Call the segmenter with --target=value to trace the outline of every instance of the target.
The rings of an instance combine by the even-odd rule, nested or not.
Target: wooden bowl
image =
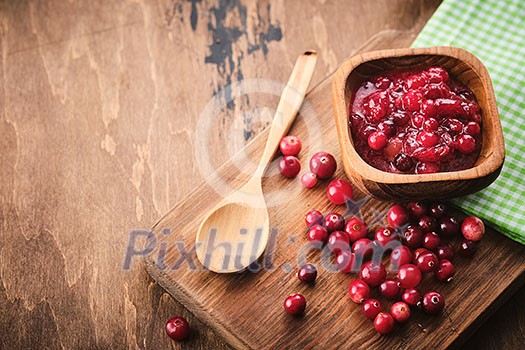
[[[400,200],[447,199],[473,193],[487,186],[495,180],[500,173],[504,160],[504,142],[492,84],[488,73],[482,62],[470,53],[462,49],[451,47],[432,47],[430,48],[412,48],[376,51],[357,55],[344,62],[336,72],[333,82],[333,103],[340,147],[345,172],[355,185],[365,192],[379,198]],[[457,80],[469,87],[474,93],[482,110],[482,147],[480,155],[474,167],[459,171],[428,174],[398,174],[385,172],[375,168],[366,163],[355,150],[349,125],[349,112],[352,95],[356,89],[366,78],[384,71],[424,68],[436,65],[442,66]]]

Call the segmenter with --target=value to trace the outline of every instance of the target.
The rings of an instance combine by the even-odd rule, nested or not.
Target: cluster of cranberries
[[[477,242],[483,237],[485,230],[483,222],[477,217],[467,217],[460,223],[458,219],[449,213],[444,203],[433,203],[411,202],[406,205],[396,204],[389,209],[386,217],[388,225],[375,230],[373,236],[369,236],[369,230],[365,222],[355,216],[347,220],[339,214],[333,212],[325,215],[316,210],[309,211],[305,216],[305,221],[308,227],[307,236],[308,240],[324,245],[334,254],[337,267],[343,273],[359,272],[359,279],[351,282],[348,291],[351,300],[361,305],[364,316],[374,320],[374,327],[380,334],[387,334],[393,330],[396,323],[401,324],[407,322],[414,308],[422,309],[427,314],[438,314],[444,308],[445,302],[444,297],[437,291],[420,292],[421,282],[425,274],[432,274],[437,281],[450,282],[456,271],[452,262],[456,252],[465,257],[471,257],[475,252]],[[286,312],[293,315],[303,314],[306,306],[306,299],[301,294],[293,294],[287,298],[284,305]],[[307,264],[299,269],[297,276],[302,282],[313,283],[317,276],[317,270],[313,265]],[[380,295],[394,303],[386,310],[380,301],[371,297],[372,288],[377,288]],[[456,249],[450,240],[461,234],[464,238]],[[382,260],[384,252],[389,252],[389,260],[388,271]]]
[[[449,76],[448,72],[443,67],[431,67],[425,70],[388,72],[368,79],[355,92],[350,112],[350,125],[356,150],[367,163],[383,171],[398,173],[431,173],[460,170],[472,167],[478,158],[481,147],[481,112],[480,107],[472,91]]]

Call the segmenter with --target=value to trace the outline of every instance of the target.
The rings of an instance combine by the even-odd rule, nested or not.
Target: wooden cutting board
[[[241,161],[247,155],[255,161],[260,157],[267,133],[263,132],[240,152],[218,170],[218,176],[204,183],[163,217],[152,229],[157,240],[155,248],[146,258],[147,269],[154,279],[201,320],[212,328],[235,348],[272,349],[297,348],[373,348],[382,349],[445,348],[459,345],[525,281],[524,247],[489,229],[473,259],[456,258],[456,278],[449,284],[435,282],[430,276],[424,280],[422,290],[435,289],[445,295],[446,307],[443,313],[437,316],[428,316],[416,311],[407,325],[397,328],[392,335],[381,336],[374,330],[372,322],[362,315],[360,306],[352,303],[347,296],[348,285],[357,275],[330,272],[329,260],[321,258],[319,251],[310,251],[306,256],[309,262],[318,266],[319,274],[315,286],[303,285],[295,276],[299,258],[308,246],[305,234],[304,214],[311,209],[344,213],[346,207],[330,205],[325,195],[326,183],[322,183],[312,190],[303,189],[298,179],[288,180],[277,174],[275,164],[270,167],[263,186],[269,204],[270,226],[274,228],[271,241],[261,262],[265,268],[257,273],[217,274],[204,270],[196,258],[194,247],[195,234],[204,214],[220,200],[220,193],[231,191],[247,180],[256,165],[244,165]],[[330,152],[340,160],[340,155],[331,102],[331,76],[310,90],[307,100],[315,113],[316,120],[300,116],[289,133],[297,135],[304,141],[300,158],[305,169],[311,155],[321,149]],[[410,46],[415,34],[386,31],[371,39],[360,51]],[[297,319],[284,313],[282,305],[287,295],[298,291],[307,297],[308,305],[304,317]],[[361,213],[368,222],[389,207],[390,203],[368,198],[357,191],[355,198],[363,203]],[[335,176],[344,176],[340,163]],[[318,130],[309,134],[307,130]]]

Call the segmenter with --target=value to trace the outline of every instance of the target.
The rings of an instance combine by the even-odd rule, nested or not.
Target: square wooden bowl
[[[477,191],[487,186],[495,180],[500,173],[504,160],[504,142],[492,84],[488,72],[480,60],[470,53],[462,49],[451,47],[432,47],[430,48],[413,48],[374,51],[355,56],[344,62],[336,72],[333,82],[333,103],[339,140],[345,173],[362,191],[380,198],[401,200],[446,199],[466,195]],[[366,78],[385,71],[425,68],[436,65],[444,67],[454,78],[467,86],[474,92],[482,111],[482,147],[480,155],[473,168],[459,171],[428,174],[399,174],[384,172],[369,165],[361,158],[354,148],[349,121],[349,113],[352,96],[356,89]]]

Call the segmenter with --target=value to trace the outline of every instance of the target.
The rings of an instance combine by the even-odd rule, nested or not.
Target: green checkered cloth
[[[520,243],[525,244],[525,112],[525,0],[445,0],[436,11],[414,43],[413,47],[444,46],[452,46],[464,48],[478,57],[486,66],[492,79],[501,120],[506,149],[506,158],[501,174],[495,182],[485,189],[474,194],[454,200],[453,203],[469,214],[481,217],[489,225]]]

